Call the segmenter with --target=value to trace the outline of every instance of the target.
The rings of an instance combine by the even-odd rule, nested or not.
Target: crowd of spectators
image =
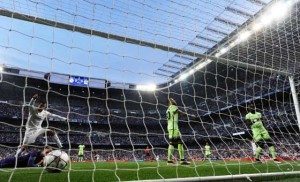
[[[90,98],[70,95],[66,96],[49,92],[47,109],[51,112],[68,118],[68,122],[54,121],[50,119],[44,122],[43,127],[50,127],[54,129],[65,146],[70,146],[69,151],[72,157],[76,156],[77,144],[86,144],[87,148],[87,160],[93,159],[96,154],[100,155],[102,160],[143,160],[143,147],[151,145],[153,157],[159,155],[161,159],[165,159],[168,142],[165,113],[167,103],[155,102],[146,96],[139,101],[133,100],[144,96],[132,92],[127,94],[126,101],[122,100],[125,96],[120,94],[112,99],[103,100],[103,94],[95,95],[98,93],[91,92]],[[192,106],[180,107],[182,109],[200,117],[200,121],[195,121],[190,118],[180,117],[180,128],[183,140],[187,148],[187,153],[190,159],[203,159],[203,147],[205,142],[209,142],[213,152],[212,159],[239,158],[252,156],[251,142],[247,139],[235,138],[233,134],[249,130],[249,125],[244,120],[245,110],[237,109],[236,113],[226,112],[214,116],[213,112],[218,112],[227,107],[236,105],[266,94],[284,90],[286,82],[277,76],[269,79],[256,81],[245,85],[232,91],[228,90],[226,95],[213,98],[203,98],[196,107],[191,109]],[[0,98],[0,158],[12,154],[20,143],[24,134],[26,120],[28,116],[28,108],[27,104],[30,98],[34,93],[34,89],[23,95],[23,90],[15,88],[12,95],[5,86],[6,91]],[[272,132],[273,139],[277,146],[279,155],[286,156],[298,156],[300,151],[299,144],[299,135],[289,128],[296,125],[296,119],[292,102],[283,99],[268,101],[269,106],[259,108],[264,117],[264,123],[268,130]],[[34,145],[54,144],[53,139],[40,136]],[[274,90],[270,85],[276,84]]]

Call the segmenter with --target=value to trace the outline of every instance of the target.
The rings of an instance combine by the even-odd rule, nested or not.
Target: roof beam
[[[214,20],[219,22],[227,26],[230,26],[236,28],[240,26],[241,25],[232,21],[228,20],[225,19],[220,17],[216,17]]]
[[[177,54],[174,56],[180,58],[191,61],[195,60],[195,58],[191,58],[184,55],[181,55]]]
[[[154,72],[155,75],[157,75],[170,78],[170,76],[169,75],[161,74],[163,73]]]
[[[178,70],[182,69],[183,68],[172,65],[167,64],[163,64],[163,66],[167,67]]]
[[[159,68],[158,71],[169,73],[174,74],[177,72],[175,72],[161,68]]]
[[[261,6],[264,6],[268,3],[266,3],[261,0],[246,0],[254,4]]]
[[[218,42],[219,41],[215,40],[199,35],[197,35],[196,38],[204,40],[211,43],[217,44]]]
[[[211,48],[212,47],[210,47],[196,43],[190,42],[187,44],[198,48],[205,49],[207,50]]]
[[[206,27],[205,29],[208,31],[221,35],[226,36],[228,35],[226,32],[220,31],[213,28]]]
[[[168,61],[176,64],[187,66],[186,65],[188,64],[186,63],[181,62],[171,59]]]
[[[227,6],[229,7],[224,8],[228,11],[231,12],[240,16],[242,16],[248,18],[252,17],[252,15],[251,14],[246,12],[233,7]]]

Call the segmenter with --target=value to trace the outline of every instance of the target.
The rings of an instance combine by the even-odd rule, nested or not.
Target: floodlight
[[[277,20],[278,20],[286,16],[288,12],[289,7],[288,4],[281,1],[282,2],[277,2],[277,3],[273,5],[267,13],[269,13],[270,18]]]
[[[224,54],[225,53],[230,49],[226,48],[222,48],[219,53],[220,53],[220,55]]]
[[[147,85],[137,85],[136,88],[137,90],[146,91],[155,91],[157,87],[157,86],[153,84],[149,84]]]
[[[177,79],[180,81],[184,80],[190,75],[188,73],[184,73]]]
[[[262,29],[263,27],[263,23],[259,22],[258,23],[254,23],[253,28],[254,31],[258,31]]]
[[[207,60],[201,63],[196,66],[196,69],[199,70],[203,68],[208,65],[208,64],[212,62],[212,60],[211,59],[207,59]]]
[[[188,73],[191,75],[195,73],[195,69],[191,69],[191,71],[190,69]]]
[[[250,31],[246,31],[244,32],[243,32],[239,35],[238,40],[240,42],[245,41],[250,37],[251,33]]]

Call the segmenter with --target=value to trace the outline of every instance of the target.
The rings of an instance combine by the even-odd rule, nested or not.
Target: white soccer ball
[[[69,161],[69,157],[67,153],[63,151],[59,150],[55,150],[51,152],[46,156],[45,155],[43,162],[45,169],[49,172],[60,172],[68,165]]]

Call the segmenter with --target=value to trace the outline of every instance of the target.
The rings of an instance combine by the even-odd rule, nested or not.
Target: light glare
[[[194,74],[195,72],[194,68],[193,70],[192,68],[189,72],[190,75]]]
[[[183,73],[178,79],[181,81],[186,79],[189,75],[187,73]]]
[[[238,39],[240,42],[245,41],[250,37],[251,33],[250,31],[246,31],[242,33],[241,33],[238,38]]]
[[[262,29],[263,28],[263,24],[259,22],[260,23],[255,23],[253,26],[253,30],[256,31],[258,31]]]
[[[155,91],[157,87],[157,86],[153,84],[149,84],[147,85],[137,85],[136,88],[137,90],[146,91]]]
[[[220,51],[220,53],[221,55],[227,52],[228,50],[228,48],[222,48]]]
[[[287,15],[288,11],[288,5],[286,3],[282,2],[277,2],[279,3],[274,4],[269,11],[270,16],[269,14],[269,16],[276,20],[279,20]]]

